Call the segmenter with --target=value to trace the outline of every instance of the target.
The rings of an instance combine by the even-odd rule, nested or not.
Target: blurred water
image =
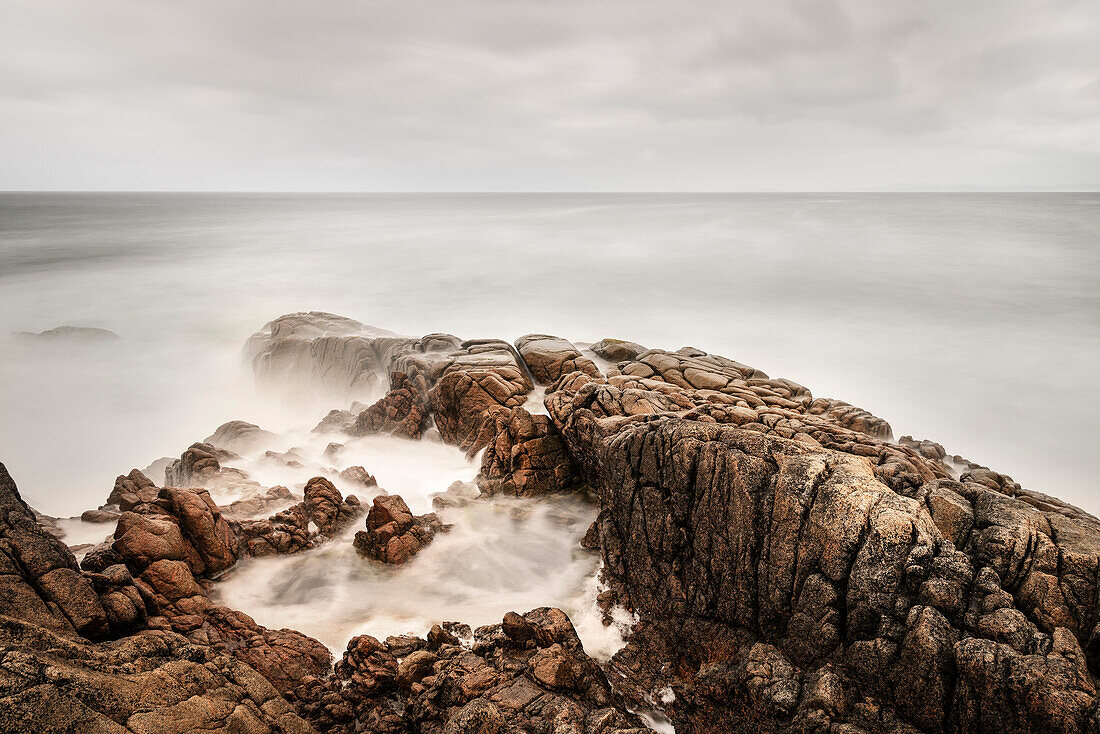
[[[239,359],[244,338],[275,316],[295,310],[328,310],[409,335],[446,330],[467,338],[549,332],[588,342],[610,335],[670,349],[690,344],[804,383],[817,394],[844,398],[892,421],[896,434],[913,433],[1012,475],[1025,485],[1100,511],[1092,476],[1100,347],[1100,194],[424,195],[0,194],[0,456],[31,501],[52,514],[71,514],[102,502],[117,474],[179,452],[228,419],[246,419],[268,427],[310,427],[320,415],[300,415],[256,392]],[[13,331],[40,331],[64,324],[112,328],[122,340],[103,344],[43,343],[13,338]]]

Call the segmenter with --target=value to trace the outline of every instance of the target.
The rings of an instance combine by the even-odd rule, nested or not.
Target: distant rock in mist
[[[120,340],[119,335],[111,330],[94,327],[85,327],[65,325],[40,332],[16,332],[17,336],[29,339],[56,341],[106,342]]]

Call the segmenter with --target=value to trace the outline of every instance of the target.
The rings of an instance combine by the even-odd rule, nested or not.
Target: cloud
[[[643,189],[866,188],[910,181],[941,185],[1011,183],[1045,185],[1090,180],[1100,168],[1099,11],[1092,1],[882,3],[874,0],[789,0],[773,3],[720,2],[468,0],[464,3],[333,0],[323,3],[271,0],[165,2],[160,0],[0,0],[0,152],[9,163],[0,174],[0,188],[489,189]]]

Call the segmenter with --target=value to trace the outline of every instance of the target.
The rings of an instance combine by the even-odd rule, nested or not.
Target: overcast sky
[[[381,2],[377,0],[0,0],[0,189],[465,190],[825,190],[968,186],[1061,186],[1100,183],[1100,2],[1096,0],[1017,2],[1009,0],[785,0],[773,2],[654,0],[449,0]]]

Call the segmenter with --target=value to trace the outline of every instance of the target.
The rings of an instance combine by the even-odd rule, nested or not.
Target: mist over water
[[[0,194],[0,456],[31,503],[49,514],[70,515],[103,502],[116,475],[180,452],[229,419],[244,419],[278,432],[308,431],[331,405],[294,406],[257,391],[240,354],[245,339],[273,317],[297,310],[326,310],[409,335],[445,330],[466,338],[555,333],[581,342],[616,336],[656,347],[696,346],[806,384],[817,395],[839,397],[889,419],[896,433],[940,440],[948,449],[1011,475],[1025,485],[1100,512],[1091,474],[1100,354],[1100,196],[1095,194],[791,195],[347,195]],[[102,343],[29,340],[11,333],[49,329],[64,324],[110,328],[122,339]]]

